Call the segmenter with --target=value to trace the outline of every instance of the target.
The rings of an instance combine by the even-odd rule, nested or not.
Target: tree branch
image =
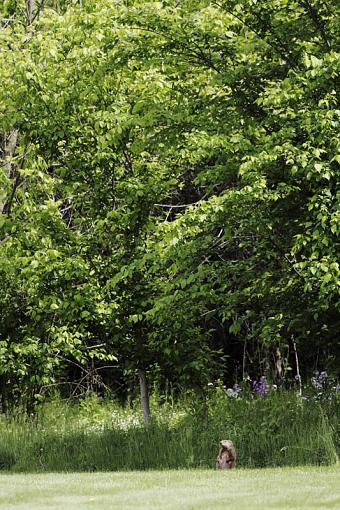
[[[324,25],[318,13],[309,0],[300,0],[301,5],[305,8],[313,22],[315,26],[319,31],[324,42],[328,50],[329,48],[330,50],[330,44],[325,30]]]
[[[7,214],[5,215],[10,216],[15,194],[21,182],[21,176],[19,170],[22,169],[26,158],[27,152],[28,147],[26,147],[24,151],[17,169],[16,168],[16,173],[10,196],[6,203],[5,203],[3,207],[2,214]]]

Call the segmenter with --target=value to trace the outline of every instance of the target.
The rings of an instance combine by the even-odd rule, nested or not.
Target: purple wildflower
[[[252,388],[252,390],[254,395],[258,394],[264,397],[265,396],[268,394],[269,385],[267,384],[266,377],[262,375],[258,381],[256,380],[252,381],[253,390]]]
[[[311,380],[312,385],[316,390],[321,391],[323,390],[326,384],[328,375],[326,371],[319,372],[317,370],[313,372],[313,376]]]

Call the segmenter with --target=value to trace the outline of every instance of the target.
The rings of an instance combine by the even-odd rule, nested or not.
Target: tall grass
[[[111,400],[101,400],[95,396],[89,396],[80,403],[71,405],[58,400],[42,405],[34,417],[21,412],[11,416],[0,416],[0,469],[14,471],[104,471],[199,467],[204,468],[214,468],[220,438],[231,438],[236,444],[239,467],[291,466],[311,464],[318,465],[329,465],[337,462],[340,444],[339,433],[339,396],[320,402],[313,399],[303,401],[293,392],[277,392],[264,397],[229,399],[222,388],[214,388],[206,402],[187,397],[175,404],[171,400],[160,405],[156,396],[152,402],[153,424],[145,429],[137,405],[121,407]]]

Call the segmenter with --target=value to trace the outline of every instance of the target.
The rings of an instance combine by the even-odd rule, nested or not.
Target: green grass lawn
[[[262,509],[340,509],[340,468],[317,468],[297,468],[223,471],[207,470],[193,470],[142,472],[92,473],[6,474],[0,476],[0,509],[37,510],[89,509],[146,510],[196,510],[235,509],[239,510]]]

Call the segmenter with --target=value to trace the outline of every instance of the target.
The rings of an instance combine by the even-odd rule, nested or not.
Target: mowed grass
[[[340,467],[305,467],[303,468],[287,468],[225,471],[205,470],[188,470],[98,473],[5,474],[0,476],[0,509],[33,510],[87,509],[104,510],[164,510],[212,510],[225,509],[234,510],[267,509],[340,509]]]

